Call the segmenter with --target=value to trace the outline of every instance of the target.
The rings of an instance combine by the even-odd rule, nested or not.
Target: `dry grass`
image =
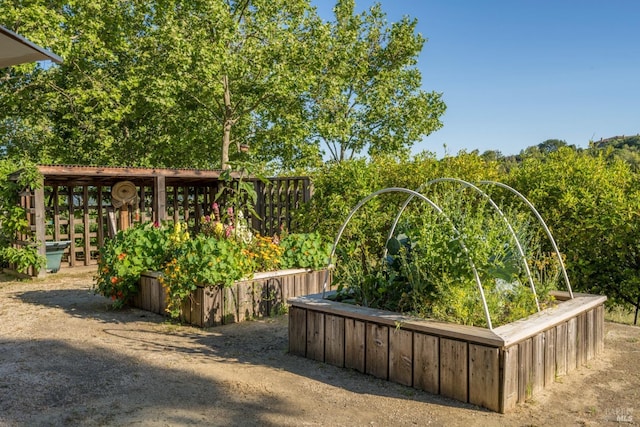
[[[634,323],[635,310],[626,309],[618,306],[614,307],[608,307],[605,311],[605,320],[617,323],[625,324],[629,325],[633,325]],[[638,325],[640,325],[640,315],[639,313]]]

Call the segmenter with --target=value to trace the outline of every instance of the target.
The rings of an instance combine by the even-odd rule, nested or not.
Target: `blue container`
[[[46,243],[46,257],[47,261],[46,270],[47,272],[56,273],[60,269],[61,261],[63,255],[65,251],[70,245],[71,241],[50,241]]]

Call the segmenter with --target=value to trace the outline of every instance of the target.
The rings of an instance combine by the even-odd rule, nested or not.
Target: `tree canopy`
[[[4,107],[0,114],[0,136],[5,157],[23,156],[42,163],[59,163],[217,168],[236,158],[251,159],[283,169],[318,165],[322,161],[323,147],[328,147],[331,157],[340,160],[362,153],[395,152],[404,150],[441,126],[439,119],[445,107],[439,94],[422,92],[420,71],[414,65],[425,40],[415,32],[415,20],[405,18],[389,27],[379,6],[355,16],[353,0],[338,1],[335,22],[322,22],[308,0],[225,0],[189,1],[131,0],[115,2],[104,0],[74,0],[34,1],[2,0],[0,23],[61,55],[66,62],[59,66],[28,65],[1,70],[0,98]]]

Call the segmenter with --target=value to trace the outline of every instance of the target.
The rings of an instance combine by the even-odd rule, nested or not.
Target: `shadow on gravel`
[[[93,293],[91,289],[29,290],[18,294],[23,301],[32,304],[58,308],[75,317],[95,319],[115,327],[103,329],[105,333],[126,341],[129,348],[146,352],[180,352],[185,354],[205,356],[207,362],[218,362],[265,366],[284,371],[360,394],[370,394],[395,398],[412,400],[450,407],[465,408],[481,412],[488,412],[482,408],[386,381],[348,369],[344,369],[288,354],[288,328],[286,315],[258,321],[251,321],[205,329],[170,324],[166,318],[144,310],[128,308],[117,310],[109,309],[109,300]],[[125,326],[129,323],[136,326],[129,328]]]
[[[263,415],[276,413],[286,416],[298,416],[277,396],[254,390],[250,400],[240,398],[225,384],[176,369],[160,368],[143,363],[139,359],[100,348],[88,350],[76,348],[68,343],[55,340],[24,341],[0,340],[0,378],[0,425],[126,425],[128,415],[138,422],[171,425],[264,425]],[[259,415],[254,419],[246,419],[247,410]]]

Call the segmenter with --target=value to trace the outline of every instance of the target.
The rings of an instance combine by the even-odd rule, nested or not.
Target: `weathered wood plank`
[[[354,369],[364,373],[365,371],[365,346],[366,335],[364,322],[351,318],[345,318],[345,367]]]
[[[238,315],[237,312],[237,290],[236,286],[231,286],[229,287],[223,287],[221,291],[223,296],[222,317],[222,323],[227,324],[236,323]]]
[[[435,394],[439,394],[439,338],[435,336],[416,332],[414,335],[414,364],[413,383],[416,388]]]
[[[161,313],[160,309],[161,299],[160,291],[162,286],[152,286],[150,283],[148,287],[149,297],[149,301],[150,305],[148,310],[155,313]]]
[[[519,395],[518,376],[519,372],[519,345],[515,345],[505,349],[502,353],[502,372],[501,383],[503,388],[501,397],[500,412],[504,413],[515,406],[518,403]]]
[[[389,330],[389,380],[403,385],[412,386],[413,376],[413,332],[397,328]]]
[[[469,402],[495,411],[500,411],[500,370],[499,351],[497,348],[489,347],[473,344],[469,344]]]
[[[296,355],[306,357],[306,347],[307,339],[306,335],[307,331],[307,310],[296,307],[291,307],[289,311],[289,353]]]
[[[468,350],[467,343],[462,341],[445,338],[440,338],[440,394],[458,400],[465,402],[468,400]]]
[[[503,338],[506,346],[519,342],[536,334],[540,331],[544,331],[593,308],[603,304],[607,300],[606,296],[573,293],[576,298],[560,302],[557,306],[549,308],[520,320],[495,328],[494,331],[497,335]]]
[[[556,328],[552,328],[544,332],[545,336],[544,343],[545,341],[544,368],[544,385],[545,387],[551,384],[555,381],[556,369]]]
[[[586,315],[587,314],[583,313],[577,316],[577,330],[576,335],[577,339],[576,350],[576,363],[578,368],[582,366],[586,363],[586,354],[587,350],[586,335]]]
[[[532,344],[532,376],[531,374],[532,382],[532,395],[542,390],[544,387],[545,371],[544,373],[545,365],[545,340],[544,342],[545,334],[541,333],[531,338]]]
[[[596,352],[595,348],[596,340],[595,341],[594,309],[587,311],[585,316],[586,328],[585,333],[586,355],[586,361],[591,361],[594,357]]]
[[[366,332],[365,363],[365,372],[379,378],[388,379],[389,363],[389,327],[372,323],[367,323],[365,328]]]
[[[237,296],[237,322],[245,321],[254,317],[253,310],[253,291],[254,283],[251,281],[246,281],[237,283],[236,298]]]
[[[555,370],[555,375],[560,376],[566,375],[567,371],[567,323],[566,322],[556,326],[556,352],[555,361],[556,365]]]
[[[327,315],[325,317],[325,362],[336,366],[343,367],[345,363],[345,320],[342,316]]]
[[[69,263],[70,267],[76,267],[76,251],[75,228],[75,220],[74,197],[74,186],[67,186],[68,194],[68,234],[70,242],[69,251]]]
[[[594,321],[596,326],[595,330],[596,338],[595,337],[596,342],[595,349],[597,355],[601,354],[604,350],[604,305],[601,305],[596,308]]]
[[[576,369],[577,365],[577,318],[572,318],[567,321],[567,373],[570,373]]]
[[[83,189],[83,244],[84,265],[90,265],[91,257],[91,222],[89,212],[89,197],[88,186],[84,184]]]
[[[288,280],[288,276],[284,276],[282,277],[277,277],[266,280],[265,285],[268,290],[269,300],[267,316],[273,316],[284,311],[283,308],[286,300]]]
[[[223,295],[220,286],[208,286],[203,289],[203,326],[207,327],[221,325],[222,323]]]
[[[531,397],[533,384],[532,383],[532,361],[533,357],[532,350],[532,340],[530,338],[518,344],[518,402],[524,402]]]
[[[203,305],[204,293],[202,287],[198,287],[195,291],[194,290],[189,298],[191,302],[190,306],[191,310],[190,323],[197,326],[203,326]]]
[[[357,319],[365,322],[369,321],[394,327],[401,322],[403,329],[417,331],[432,335],[446,336],[450,338],[499,347],[504,346],[504,340],[493,331],[484,328],[427,320],[419,320],[415,318],[388,311],[357,306],[323,299],[321,294],[302,296],[288,299],[291,305],[315,310]]]
[[[307,353],[306,357],[312,359],[323,362],[324,360],[325,325],[325,314],[320,312],[312,311],[308,311],[307,316],[307,345],[306,343]]]

